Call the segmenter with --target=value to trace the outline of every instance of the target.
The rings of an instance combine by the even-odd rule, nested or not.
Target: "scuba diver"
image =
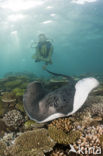
[[[51,59],[53,51],[53,47],[51,42],[48,40],[47,39],[45,35],[46,34],[40,34],[39,36],[39,40],[35,48],[36,48],[36,52],[32,57],[35,61],[36,62],[40,62],[41,61],[45,62],[45,65],[52,64],[52,60]]]

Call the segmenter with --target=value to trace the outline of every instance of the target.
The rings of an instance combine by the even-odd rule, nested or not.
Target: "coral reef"
[[[5,123],[1,118],[0,121],[0,137],[2,137],[5,133],[6,132],[10,131],[9,130]]]
[[[24,124],[24,130],[30,130],[34,129],[43,128],[45,127],[45,124],[43,123],[36,123],[36,122],[31,120],[27,120]]]
[[[103,96],[103,80],[101,84],[97,89],[94,90],[92,94],[95,96]]]
[[[4,84],[5,88],[10,89],[12,89],[19,86],[21,83],[22,85],[22,80],[18,79],[16,79],[12,81],[8,81]]]
[[[0,156],[4,156],[4,151],[6,150],[6,146],[3,141],[0,141]]]
[[[25,113],[23,112],[25,112],[24,107],[22,101],[21,103],[17,103],[15,106],[15,108],[21,112]]]
[[[91,116],[90,112],[86,111],[82,112],[79,112],[75,113],[72,117],[60,118],[53,121],[47,126],[49,127],[53,127],[51,126],[55,127],[60,130],[60,129],[67,133],[71,131],[72,130],[78,130],[83,131],[84,129],[85,128],[89,126],[87,125],[90,125],[94,120]]]
[[[17,96],[15,97],[21,96],[21,98],[24,94],[24,92],[25,90],[20,88],[16,88],[11,91]]]
[[[95,103],[89,108],[88,108],[90,111],[92,116],[98,115],[99,116],[103,118],[103,103],[101,103],[95,104]]]
[[[60,129],[64,131],[68,132],[73,128],[72,124],[73,122],[73,118],[71,117],[72,118],[68,117],[70,118],[61,118],[53,120],[48,126],[48,127],[52,127],[53,126],[57,128],[58,129]]]
[[[2,90],[8,91],[12,91],[11,90],[16,88],[25,89],[26,88],[28,83],[37,79],[37,78],[34,74],[20,73],[12,73],[10,74],[12,75],[8,74],[2,79],[0,79],[0,88],[2,88]]]
[[[5,133],[5,134],[1,140],[8,146],[12,145],[14,142],[14,134],[12,133]]]
[[[12,110],[10,111],[4,115],[3,120],[7,126],[12,127],[15,129],[19,129],[18,128],[24,121],[22,114],[18,111],[16,110]]]
[[[83,112],[78,112],[74,114],[74,123],[73,121],[72,126],[74,130],[78,130],[82,131],[86,128],[94,121],[92,117],[91,116],[90,112],[89,111],[85,111]]]
[[[0,98],[0,117],[4,117],[3,116],[7,111],[8,109],[8,105],[4,105],[4,104],[1,100]]]
[[[11,103],[16,101],[15,94],[14,94],[11,92],[5,92],[2,97],[2,99],[1,97],[2,102],[7,103]]]
[[[68,156],[66,155],[70,156],[69,155],[70,146],[69,145],[57,144],[56,144],[51,152],[44,154],[47,156]]]
[[[57,128],[52,126],[53,127],[49,127],[48,130],[50,136],[56,143],[63,144],[70,144],[74,142],[80,137],[81,133],[78,131],[72,131],[68,134],[67,134],[64,132],[62,131],[64,130],[58,129]]]
[[[99,139],[100,139],[100,144],[102,148],[103,151],[103,135],[101,135]]]
[[[59,149],[60,150],[57,149],[53,151],[50,155],[51,156],[67,156],[66,152],[63,151],[65,150]]]
[[[85,129],[80,137],[80,139],[79,139],[74,143],[73,144],[73,145],[77,152],[79,151],[79,149],[80,147],[85,154],[85,149],[88,148],[86,149],[90,148],[95,147],[95,150],[97,150],[99,146],[100,148],[101,146],[100,138],[103,134],[103,125],[99,125],[96,127],[92,126],[87,128],[88,129]],[[92,149],[90,152],[89,150],[90,154],[94,154],[93,153]]]
[[[80,110],[73,115],[69,117],[62,118],[56,119],[46,124],[38,124],[27,117],[24,109],[22,100],[24,92],[29,82],[36,80],[43,83],[44,87],[50,90],[53,90],[67,84],[68,83],[68,79],[61,77],[57,78],[56,76],[46,79],[42,78],[38,78],[33,74],[27,73],[29,74],[23,73],[11,73],[1,80],[0,78],[0,156],[58,156],[73,156],[76,154],[69,153],[70,149],[69,144],[72,144],[74,148],[78,151],[80,147],[84,152],[85,148],[94,146],[95,148],[102,147],[103,151],[103,83],[91,93],[84,105]],[[77,81],[81,77],[85,77],[85,75],[81,75],[80,77],[74,77]],[[103,78],[101,76],[100,80],[103,82]],[[92,151],[91,154],[92,156]]]
[[[43,129],[36,129],[38,130],[29,131],[24,133],[18,137],[16,139],[14,145],[9,148],[9,152],[11,155],[12,156],[18,156],[22,155],[23,156],[28,155],[30,154],[30,156],[34,155],[37,153],[47,152],[52,150],[53,146],[55,145],[55,143],[48,135],[48,134],[47,130]],[[33,152],[32,153],[32,155],[29,153]]]
[[[34,128],[36,123],[34,121],[30,120],[29,120],[24,123],[24,127],[25,129],[29,129],[29,130],[33,128],[33,126]]]

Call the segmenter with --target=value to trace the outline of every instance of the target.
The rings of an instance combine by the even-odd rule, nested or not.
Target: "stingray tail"
[[[61,76],[65,77],[71,81],[73,84],[75,82],[73,78],[67,75],[63,74],[55,73],[50,71],[46,68],[43,68],[44,70],[51,74],[55,76]]]

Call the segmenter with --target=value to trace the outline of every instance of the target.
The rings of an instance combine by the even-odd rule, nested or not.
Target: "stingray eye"
[[[56,97],[54,97],[54,107],[58,107],[58,98]]]
[[[51,103],[48,105],[51,107],[53,107],[53,104]]]
[[[65,98],[62,99],[64,100],[62,101],[67,102],[67,99]]]
[[[54,107],[58,107],[58,106],[57,102],[54,102]]]
[[[64,101],[67,101],[65,100],[67,99],[63,98]]]

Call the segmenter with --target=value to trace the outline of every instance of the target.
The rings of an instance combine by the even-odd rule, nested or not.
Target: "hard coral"
[[[92,116],[97,115],[101,117],[103,117],[103,103],[97,103],[99,104],[94,104],[90,107],[89,111],[90,110]]]
[[[40,156],[38,155],[42,156],[42,153],[45,152],[51,151],[53,146],[55,145],[55,143],[48,135],[48,133],[46,129],[36,129],[38,130],[29,131],[24,133],[20,136],[16,138],[14,145],[11,148],[10,146],[9,152],[11,155],[12,156],[38,156]],[[40,154],[41,152],[41,155]]]
[[[4,153],[6,149],[6,145],[2,142],[4,141],[0,141],[0,156],[4,156]]]
[[[51,156],[67,156],[67,154],[63,151],[65,150],[57,149],[53,151],[50,155]]]
[[[22,124],[24,120],[23,121],[23,117],[19,111],[15,110],[12,110],[10,111],[4,115],[3,119],[7,126],[10,126],[14,128],[15,129],[16,129]]]
[[[12,133],[5,133],[5,134],[1,140],[8,146],[12,145],[14,140],[14,134]]]
[[[48,126],[48,127],[52,127],[53,126],[57,128],[58,129],[60,129],[64,131],[69,132],[72,128],[72,121],[73,123],[72,118],[58,118],[60,119],[53,120]]]
[[[62,144],[70,144],[74,142],[80,137],[81,133],[78,131],[71,131],[70,133],[66,134],[63,130],[59,129],[56,129],[58,128],[51,126],[53,127],[49,127],[48,129],[50,137],[57,143]]]
[[[86,149],[90,148],[95,147],[95,151],[99,148],[97,147],[101,147],[100,137],[103,135],[103,125],[99,125],[95,127],[93,126],[89,127],[83,131],[83,133],[79,139],[74,143],[73,144],[73,145],[77,152],[79,152],[79,149],[80,147],[85,154],[85,149]],[[92,149],[90,152],[89,150],[90,154],[94,154],[93,153]]]
[[[12,92],[5,92],[2,97],[2,99],[1,97],[2,102],[7,103],[11,103],[16,101],[15,94]]]

